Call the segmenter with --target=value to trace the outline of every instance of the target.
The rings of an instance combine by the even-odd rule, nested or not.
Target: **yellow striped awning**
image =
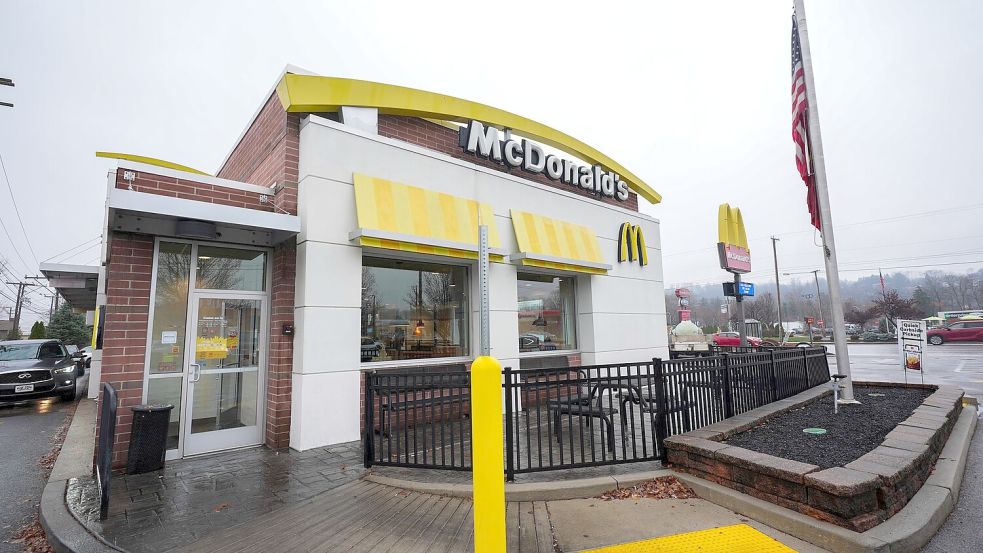
[[[589,227],[513,209],[511,216],[518,245],[519,253],[510,255],[510,261],[519,265],[595,274],[605,274],[612,267],[605,262],[596,236]]]
[[[502,262],[505,258],[491,205],[472,200],[361,174],[353,174],[358,228],[349,235],[350,240],[362,246],[468,259],[478,259],[479,212],[482,223],[489,227],[490,260]]]

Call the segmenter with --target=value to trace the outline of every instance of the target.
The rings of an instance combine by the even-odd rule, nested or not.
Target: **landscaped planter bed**
[[[917,491],[928,476],[961,411],[963,391],[956,387],[867,383],[856,387],[856,395],[864,406],[849,406],[833,421],[829,386],[822,386],[686,434],[670,437],[665,442],[669,461],[674,468],[860,533],[876,526],[900,510]],[[824,427],[830,432],[821,436],[792,436],[798,422],[800,434],[805,427]],[[869,393],[885,393],[884,398],[870,397]],[[856,431],[848,438],[851,427]]]
[[[770,418],[759,425],[728,438],[725,443],[755,451],[815,465],[825,469],[844,465],[873,450],[882,443],[886,435],[911,415],[934,390],[919,388],[868,386],[856,385],[855,396],[861,403],[839,406],[838,413],[834,415],[832,394],[828,394],[803,406]],[[803,432],[807,428],[826,429],[826,434],[811,434]]]

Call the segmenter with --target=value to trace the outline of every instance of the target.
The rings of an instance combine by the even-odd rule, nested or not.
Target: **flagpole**
[[[840,382],[844,387],[841,397],[841,402],[855,402],[845,328],[833,229],[827,184],[815,86],[813,75],[804,4],[804,0],[793,0],[800,41],[803,68],[808,106],[808,131],[809,147],[811,152],[815,191],[819,208],[823,243],[825,267],[831,306],[837,372],[847,376]]]

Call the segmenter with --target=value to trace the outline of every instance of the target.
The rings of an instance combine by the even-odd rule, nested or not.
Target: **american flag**
[[[795,156],[797,169],[807,188],[807,203],[813,226],[821,230],[820,214],[811,171],[811,157],[808,147],[808,105],[802,55],[799,34],[796,20],[793,14],[793,20],[791,41],[792,73],[792,136],[795,147]]]

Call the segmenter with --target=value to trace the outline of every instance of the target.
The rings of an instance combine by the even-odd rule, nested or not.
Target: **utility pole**
[[[771,238],[773,249],[774,264],[776,283],[777,307],[778,313],[778,325],[779,337],[781,337],[784,344],[784,333],[782,309],[780,286],[778,262],[777,259],[777,248],[776,243],[780,239],[772,235]]]
[[[25,301],[25,289],[29,286],[39,286],[41,285],[22,282],[11,282],[7,281],[7,285],[17,285],[18,287],[14,315],[14,321],[10,336],[15,330],[19,331],[20,320],[21,318],[23,304]]]
[[[804,0],[794,0],[796,24],[801,48],[802,61],[807,100],[808,141],[811,154],[816,200],[819,207],[826,277],[830,295],[832,324],[838,373],[846,376],[841,381],[843,388],[842,403],[855,403],[846,333],[845,334],[843,305],[840,292],[839,275],[828,190],[815,84],[804,4]]]
[[[24,291],[26,284],[21,282],[13,283],[8,282],[7,284],[16,284],[18,285],[14,316],[13,326],[8,335],[11,339],[15,337],[17,332],[19,332],[19,328],[21,313]]]
[[[0,85],[4,86],[15,87],[13,80],[9,78],[4,78],[0,77]],[[0,101],[0,106],[9,107],[13,107],[13,103],[4,102]]]

